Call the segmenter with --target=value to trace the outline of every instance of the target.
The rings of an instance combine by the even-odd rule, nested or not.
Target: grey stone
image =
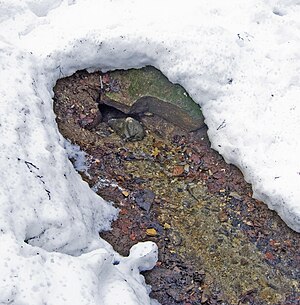
[[[111,106],[127,114],[143,114],[147,115],[150,113],[160,116],[166,120],[179,126],[189,131],[197,130],[204,125],[204,119],[200,107],[195,103],[184,89],[180,85],[171,83],[161,72],[153,67],[146,67],[141,69],[121,70],[108,73],[109,77],[109,82],[101,98],[101,103]],[[111,89],[111,84],[118,84],[118,86],[113,86],[114,90]]]
[[[110,119],[108,122],[109,126],[121,137],[126,140],[131,141],[137,141],[142,140],[145,136],[145,132],[143,127],[140,123],[140,122],[130,117],[125,118],[115,119]]]

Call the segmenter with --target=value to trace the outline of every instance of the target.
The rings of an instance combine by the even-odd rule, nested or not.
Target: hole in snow
[[[237,304],[249,284],[257,291],[252,302],[260,303],[266,291],[258,283],[270,281],[270,275],[279,263],[275,252],[267,257],[274,258],[271,265],[265,261],[264,247],[268,247],[271,239],[285,238],[288,233],[277,216],[264,205],[258,204],[251,198],[252,190],[236,167],[226,164],[219,154],[211,149],[200,109],[190,98],[188,94],[182,87],[170,83],[166,77],[151,66],[140,70],[118,71],[103,73],[98,72],[90,74],[85,71],[79,71],[70,77],[59,80],[54,88],[55,94],[54,108],[57,115],[57,122],[62,135],[71,141],[66,146],[71,161],[92,189],[106,200],[113,201],[120,210],[119,219],[114,222],[112,231],[101,233],[102,237],[112,244],[119,253],[127,256],[131,246],[140,241],[149,240],[155,241],[159,247],[159,262],[154,270],[145,273],[147,280],[153,287],[153,296],[163,304],[190,302],[190,295],[194,297],[193,302],[201,304],[203,297],[201,288],[210,287],[210,294],[204,297],[213,301],[222,294],[224,299]],[[276,288],[269,297],[287,294],[290,279],[275,275]],[[221,120],[219,129],[226,128],[226,122]],[[280,229],[269,230],[271,224]],[[269,246],[268,251],[274,251]],[[295,263],[291,269],[296,269]]]

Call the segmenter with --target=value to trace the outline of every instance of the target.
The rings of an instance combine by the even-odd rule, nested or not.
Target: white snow
[[[88,154],[81,150],[80,145],[72,144],[69,140],[65,140],[64,145],[64,147],[67,153],[68,157],[72,162],[75,169],[79,172],[85,173],[85,175],[90,176],[88,172],[89,167],[90,163],[88,161]]]
[[[299,98],[300,94],[300,0],[294,0],[205,0],[201,1],[115,0],[7,0],[0,2],[0,51],[1,79],[0,100],[1,109],[0,172],[1,185],[0,194],[0,304],[30,305],[45,304],[155,304],[148,296],[149,289],[138,271],[153,268],[157,258],[157,247],[151,242],[132,247],[129,257],[122,257],[115,253],[110,245],[98,237],[98,231],[108,229],[117,212],[110,204],[103,201],[81,179],[69,161],[62,136],[58,132],[52,107],[53,86],[58,78],[69,75],[80,69],[99,70],[140,67],[150,64],[160,69],[171,81],[180,83],[203,109],[213,148],[219,151],[227,161],[238,166],[252,185],[255,198],[262,200],[292,228],[300,233],[300,134],[299,130],[300,116]]]

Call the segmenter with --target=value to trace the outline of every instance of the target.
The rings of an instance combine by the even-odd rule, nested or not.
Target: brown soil
[[[89,74],[83,70],[70,77],[59,80],[55,88],[54,108],[57,115],[57,122],[62,135],[80,146],[88,155],[89,168],[88,175],[81,173],[83,178],[103,198],[114,203],[120,210],[119,219],[113,223],[111,232],[101,232],[101,236],[114,246],[120,254],[127,255],[131,246],[140,241],[151,240],[157,243],[159,250],[159,261],[153,270],[145,273],[146,282],[152,286],[151,295],[164,305],[229,304],[273,304],[292,305],[300,304],[300,257],[299,252],[300,240],[299,235],[288,228],[274,212],[269,210],[263,203],[251,198],[251,187],[245,182],[241,173],[236,167],[226,164],[222,157],[212,150],[204,128],[189,134],[157,116],[142,116],[137,117],[145,127],[147,135],[141,142],[125,142],[111,130],[106,121],[109,116],[123,116],[108,107],[103,107],[100,114],[98,107],[100,96],[100,73]]]

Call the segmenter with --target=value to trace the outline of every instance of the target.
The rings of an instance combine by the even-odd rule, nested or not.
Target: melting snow
[[[292,228],[300,233],[300,136],[299,132],[300,114],[299,100],[300,92],[300,43],[299,0],[232,1],[212,0],[183,2],[179,1],[97,0],[9,0],[0,2],[0,51],[1,81],[0,97],[1,108],[0,121],[1,135],[0,176],[1,180],[0,205],[1,246],[0,251],[0,304],[73,304],[150,304],[149,289],[139,271],[153,268],[157,258],[157,247],[152,243],[141,243],[132,248],[129,257],[120,257],[106,242],[99,238],[98,231],[108,229],[118,211],[98,197],[78,175],[69,160],[64,145],[65,141],[58,132],[52,107],[53,87],[57,79],[71,74],[80,69],[105,70],[153,65],[162,71],[171,81],[181,83],[203,110],[213,148],[219,151],[227,161],[238,166],[252,185],[255,198],[262,200]],[[118,266],[112,263],[119,260]]]

